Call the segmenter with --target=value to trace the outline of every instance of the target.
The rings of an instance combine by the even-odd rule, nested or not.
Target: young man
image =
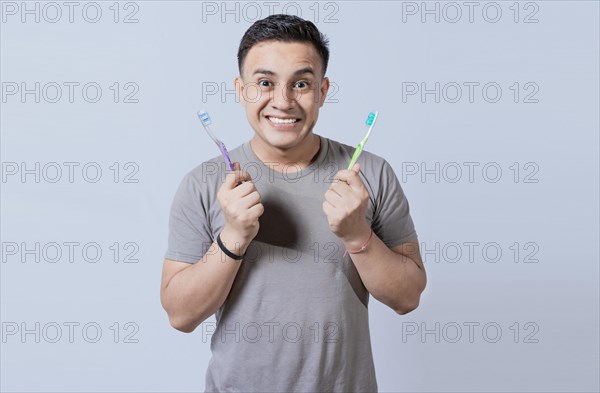
[[[407,201],[391,166],[384,159],[365,151],[351,170],[346,169],[355,148],[312,133],[330,85],[325,75],[329,54],[326,39],[312,23],[294,16],[274,15],[252,24],[242,39],[238,53],[239,76],[234,81],[255,137],[230,152],[236,171],[226,174],[222,156],[204,162],[185,176],[175,196],[171,210],[169,240],[162,276],[161,301],[174,328],[189,333],[215,312],[217,323],[211,342],[212,357],[206,375],[206,391],[275,392],[374,392],[377,387],[370,340],[367,306],[370,294],[402,315],[415,309],[427,282]]]

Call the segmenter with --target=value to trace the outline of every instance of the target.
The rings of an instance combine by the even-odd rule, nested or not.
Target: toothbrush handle
[[[230,158],[227,150],[223,142],[220,142],[219,145],[220,150],[230,170],[234,172],[235,168]]]
[[[361,141],[357,146],[352,157],[348,167],[348,168],[346,169],[351,170],[354,165],[355,164],[363,149],[363,142]]]

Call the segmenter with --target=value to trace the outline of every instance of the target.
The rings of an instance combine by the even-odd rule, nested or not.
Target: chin
[[[280,133],[278,134],[274,132],[270,131],[262,134],[262,139],[266,141],[269,145],[281,149],[286,149],[294,147],[299,142],[299,136],[294,133],[286,133],[288,134]]]

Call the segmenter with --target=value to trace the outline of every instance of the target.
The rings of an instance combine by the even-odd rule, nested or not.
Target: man
[[[203,163],[185,176],[175,196],[171,210],[169,240],[162,276],[161,301],[174,328],[189,333],[215,312],[217,323],[211,342],[212,357],[206,375],[206,391],[267,392],[378,391],[370,342],[367,305],[370,294],[402,315],[415,309],[427,282],[407,201],[391,166],[384,159],[365,151],[351,170],[346,169],[355,148],[312,133],[330,85],[325,75],[329,54],[326,39],[312,23],[290,15],[274,15],[252,24],[242,39],[238,53],[239,76],[235,80],[235,87],[255,136],[229,153],[237,169],[225,175],[224,159],[220,156]]]

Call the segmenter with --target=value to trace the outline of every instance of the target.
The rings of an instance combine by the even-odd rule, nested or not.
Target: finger
[[[236,181],[238,176],[239,178],[239,172],[241,169],[240,163],[239,162],[235,162],[234,161],[233,166],[234,167],[231,173],[236,174]],[[238,180],[238,184],[240,183]]]
[[[255,190],[254,191],[246,195],[240,199],[240,207],[248,209],[249,208],[261,202],[261,198],[259,193]]]
[[[335,208],[329,201],[325,200],[322,205],[323,212],[324,212],[327,217],[328,217],[332,214],[335,209]]]
[[[240,183],[246,181],[250,181],[251,179],[250,175],[246,172],[240,169],[240,164],[237,162],[233,164],[236,169],[232,172],[228,173],[225,179],[224,183],[228,189],[233,189]]]
[[[258,203],[251,207],[249,209],[250,214],[254,217],[260,217],[264,212],[264,206],[262,203]]]
[[[236,186],[235,187],[234,189],[230,190],[232,196],[237,199],[241,199],[250,194],[256,191],[257,192],[255,185],[251,180],[248,180]]]
[[[331,189],[326,192],[324,197],[325,201],[326,201],[331,204],[331,206],[335,208],[336,207],[342,205],[343,201],[342,197],[338,194],[332,190]]]
[[[340,181],[332,185],[329,189],[329,190],[337,195],[341,198],[348,194],[349,190],[348,185],[344,182]]]
[[[338,171],[335,176],[336,182],[339,183],[346,184],[344,185],[349,185],[349,182],[351,177],[354,172],[351,170],[344,169],[339,171]]]
[[[353,170],[348,170],[340,171],[338,177],[344,181],[351,189],[356,190],[360,190],[364,185],[360,177],[359,172],[360,167],[359,164],[355,164],[352,169]]]
[[[330,186],[330,189],[341,195],[349,193],[348,192],[348,188],[349,184],[347,183],[345,179],[340,179],[340,180],[334,183]]]
[[[361,188],[353,185],[357,183],[357,179],[348,178],[350,179],[343,179],[346,181],[340,181],[335,183],[331,185],[330,189],[334,190],[337,193],[341,196],[346,196],[350,194],[356,194],[356,191]]]

